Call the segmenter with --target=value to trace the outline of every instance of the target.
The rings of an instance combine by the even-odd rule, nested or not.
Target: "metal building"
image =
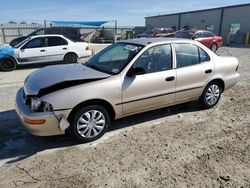
[[[237,43],[245,43],[247,36],[247,32],[250,32],[250,2],[249,4],[245,4],[216,8],[186,12],[171,14],[162,15],[147,17],[145,19],[145,26],[149,28],[154,27],[171,27],[177,30],[183,29],[184,28],[209,30],[213,32],[218,35],[221,35],[224,39],[224,41],[229,41]]]

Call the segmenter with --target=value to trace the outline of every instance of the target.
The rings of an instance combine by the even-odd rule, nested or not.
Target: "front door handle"
[[[63,48],[63,50],[67,50],[67,48]]]
[[[175,79],[175,77],[173,76],[169,77],[168,77],[164,80],[167,81],[174,81]]]
[[[207,74],[212,73],[212,69],[209,69],[204,72]]]
[[[40,52],[45,52],[45,50],[40,50]]]

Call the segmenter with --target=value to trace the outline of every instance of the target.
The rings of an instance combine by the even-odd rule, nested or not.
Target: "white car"
[[[28,38],[22,42],[18,44],[13,48],[10,46],[0,48],[0,69],[6,71],[10,71],[16,69],[17,65],[26,64],[36,63],[51,62],[55,62],[62,61],[65,63],[77,63],[78,58],[86,57],[93,55],[89,49],[88,43],[84,42],[74,42],[67,38],[61,35],[39,35]]]

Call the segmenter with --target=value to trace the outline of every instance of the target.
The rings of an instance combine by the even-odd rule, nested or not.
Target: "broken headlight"
[[[30,100],[30,107],[32,111],[39,112],[48,112],[53,110],[53,109],[52,105],[44,101],[42,101],[37,97],[32,97]]]

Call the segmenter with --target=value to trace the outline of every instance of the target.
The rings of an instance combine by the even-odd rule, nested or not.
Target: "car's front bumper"
[[[55,116],[62,117],[62,116],[66,118],[67,118],[70,112],[70,110],[55,111],[55,115],[52,112],[34,112],[30,110],[27,106],[24,101],[23,94],[23,89],[21,89],[17,92],[16,99],[16,111],[22,123],[28,130],[31,134],[39,136],[45,136],[60,135],[65,133],[66,132],[60,130],[59,126],[59,122],[56,118]],[[24,121],[26,120],[24,119],[33,121],[34,120],[45,120],[45,123],[41,124],[29,124]]]

